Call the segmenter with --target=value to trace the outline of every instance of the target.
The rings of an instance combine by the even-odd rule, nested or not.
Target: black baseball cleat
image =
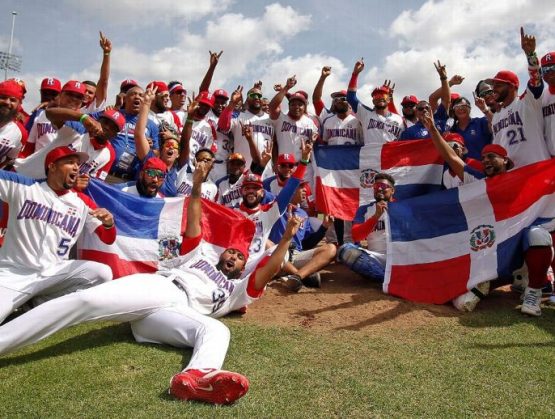
[[[302,284],[307,287],[312,288],[321,288],[321,280],[320,273],[316,272],[303,279],[302,280]]]

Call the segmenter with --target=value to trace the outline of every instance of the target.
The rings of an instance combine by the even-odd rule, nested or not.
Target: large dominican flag
[[[141,272],[153,272],[179,255],[180,246],[186,225],[187,200],[182,197],[160,199],[156,198],[148,199],[123,192],[105,183],[92,179],[86,193],[91,196],[98,206],[106,208],[114,215],[117,231],[117,238],[114,244],[108,245],[101,242],[95,234],[84,235],[79,244],[79,258],[107,263],[112,269],[114,278]],[[239,213],[209,201],[203,200],[203,216],[202,220],[203,240],[211,244],[210,253],[206,255],[209,261],[216,263],[221,252],[228,247],[247,248],[251,241],[255,230],[254,224]]]
[[[555,159],[523,167],[493,178],[479,181],[456,188],[392,203],[388,206],[389,222],[389,237],[384,292],[410,300],[429,303],[445,303],[482,282],[508,276],[523,263],[523,252],[527,246],[525,233],[530,226],[544,223],[555,217]]]
[[[396,141],[380,145],[355,146],[351,145],[337,146],[319,146],[314,149],[316,180],[315,184],[316,196],[316,206],[318,210],[345,220],[352,220],[358,208],[374,200],[372,187],[375,174],[385,172],[393,176],[396,182],[395,196],[397,200],[428,193],[439,190],[441,186],[443,170],[443,161],[430,139],[425,140]]]

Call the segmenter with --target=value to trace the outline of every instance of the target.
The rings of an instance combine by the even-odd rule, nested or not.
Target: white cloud
[[[93,2],[82,1],[66,0],[66,4],[90,16],[98,17],[108,22],[130,25],[133,27],[148,26],[177,21],[194,21],[208,15],[226,10],[233,0],[181,0],[177,1],[173,0],[140,1],[136,0],[97,0]]]

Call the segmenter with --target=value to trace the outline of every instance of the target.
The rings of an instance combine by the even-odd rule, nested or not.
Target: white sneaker
[[[537,289],[526,287],[524,293],[524,297],[523,302],[521,308],[522,313],[538,317],[541,316],[541,310],[540,305],[541,301],[542,293],[541,289]]]
[[[513,282],[510,287],[513,292],[523,293],[525,289],[528,285],[528,271],[525,264],[523,267],[513,272]]]
[[[465,312],[469,312],[473,311],[478,303],[482,297],[486,296],[489,293],[490,283],[489,281],[487,282],[481,283],[471,290],[459,296],[452,301],[453,305],[460,311]]]

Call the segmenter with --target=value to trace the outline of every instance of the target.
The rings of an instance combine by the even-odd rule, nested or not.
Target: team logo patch
[[[495,242],[495,232],[493,226],[489,225],[479,225],[472,230],[470,234],[470,246],[472,251],[477,251],[492,247]]]
[[[372,169],[366,169],[361,172],[360,179],[360,186],[363,188],[372,188],[376,174],[378,173],[376,170]]]
[[[159,246],[159,250],[158,259],[160,261],[173,259],[179,255],[179,250],[181,242],[180,237],[174,236],[169,236],[164,238],[163,238],[158,241]]]

